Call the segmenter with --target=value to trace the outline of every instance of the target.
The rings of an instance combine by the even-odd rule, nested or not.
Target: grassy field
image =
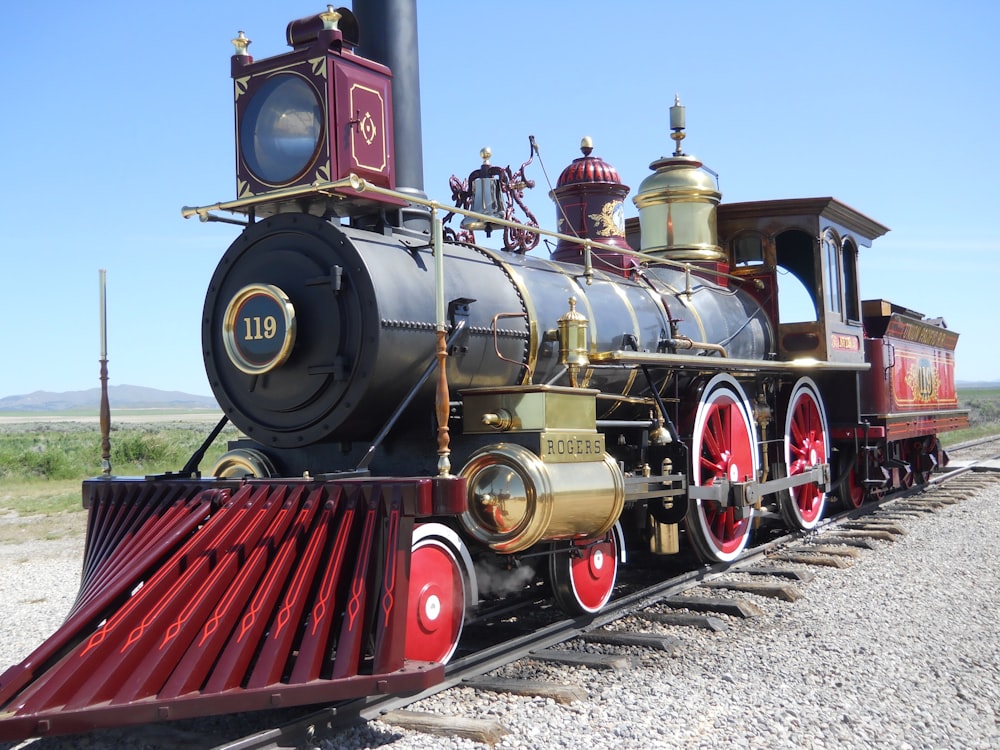
[[[16,538],[29,518],[34,525],[48,518],[46,529],[34,528],[35,538],[62,534],[67,523],[78,524],[81,513],[81,479],[101,474],[99,424],[94,414],[65,414],[30,417],[0,414],[0,522],[0,542]],[[167,410],[133,410],[113,414],[111,438],[111,462],[113,474],[121,476],[141,475],[180,470],[217,421],[218,414],[181,415]],[[960,406],[970,410],[970,429],[943,435],[942,441],[947,446],[988,435],[1000,434],[1000,388],[959,389]],[[226,448],[226,443],[239,435],[230,424],[213,444],[202,463],[201,470],[207,472]]]
[[[82,519],[81,480],[101,474],[101,440],[98,419],[69,413],[60,415],[45,415],[45,421],[26,421],[23,415],[15,421],[0,420],[0,542],[17,540],[31,518],[33,538],[58,537],[80,524]],[[110,440],[112,473],[119,476],[135,476],[179,470],[210,432],[217,418],[198,415],[188,422],[179,414],[159,411],[155,415],[145,412],[124,419],[125,415],[114,415]],[[208,451],[200,466],[206,473],[226,449],[226,442],[238,436],[236,428],[228,425]]]
[[[959,388],[958,393],[960,407],[970,411],[970,425],[969,429],[947,433],[940,438],[945,446],[953,445],[970,440],[1000,433],[1000,388],[973,388],[965,389]]]

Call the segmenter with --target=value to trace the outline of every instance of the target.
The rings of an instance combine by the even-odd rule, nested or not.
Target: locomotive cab
[[[809,359],[821,362],[864,363],[863,329],[858,280],[858,250],[887,232],[887,228],[832,197],[723,204],[718,209],[720,241],[727,249],[732,273],[745,281],[740,285],[757,298],[778,324],[777,346],[779,359],[787,361]]]

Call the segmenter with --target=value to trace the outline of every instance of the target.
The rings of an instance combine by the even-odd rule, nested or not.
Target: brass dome
[[[643,181],[633,200],[639,210],[642,252],[679,261],[702,261],[717,262],[725,260],[725,254],[718,244],[716,211],[721,198],[713,177],[704,169],[701,161],[692,156],[682,154],[662,158],[649,165],[655,171]]]

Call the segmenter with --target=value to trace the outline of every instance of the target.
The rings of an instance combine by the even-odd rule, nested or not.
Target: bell
[[[461,223],[461,228],[468,231],[486,230],[488,236],[495,226],[487,220],[491,218],[505,219],[505,208],[501,180],[501,169],[490,165],[489,160],[492,154],[490,147],[485,147],[479,152],[484,164],[470,175],[468,183],[471,194],[471,203],[470,210],[479,215],[475,216],[466,216]]]

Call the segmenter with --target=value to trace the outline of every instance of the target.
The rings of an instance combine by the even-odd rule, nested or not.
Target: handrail
[[[206,222],[210,213],[216,211],[236,212],[242,209],[273,202],[319,194],[343,200],[349,196],[336,191],[351,190],[357,193],[371,193],[385,196],[409,203],[477,219],[497,226],[529,231],[538,235],[582,246],[584,251],[584,275],[588,280],[593,276],[592,251],[596,249],[632,257],[642,262],[672,267],[689,273],[699,268],[688,262],[677,261],[573,235],[568,235],[495,216],[482,214],[460,207],[415,195],[378,186],[353,173],[347,177],[336,181],[316,181],[307,185],[278,189],[249,197],[202,206],[184,206],[180,212],[184,218],[198,217]],[[713,270],[712,275],[746,283],[745,277]]]

